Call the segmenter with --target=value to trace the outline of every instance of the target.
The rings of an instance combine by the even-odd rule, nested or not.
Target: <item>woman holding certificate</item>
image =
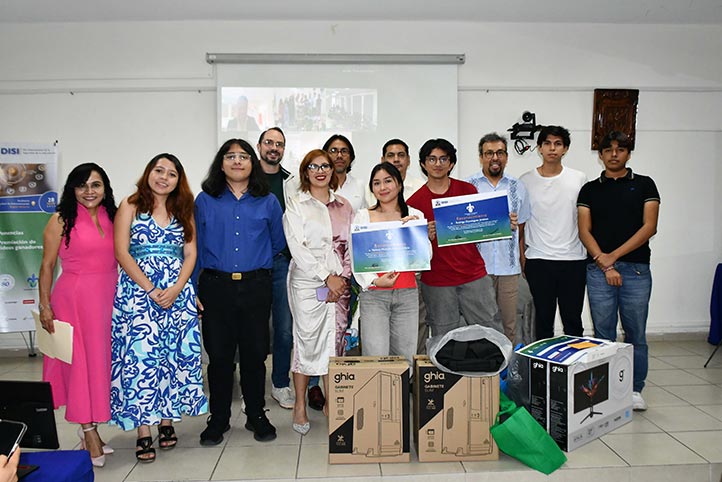
[[[195,291],[189,280],[196,262],[196,235],[193,215],[194,201],[183,167],[175,155],[164,153],[151,159],[137,184],[137,191],[121,202],[115,225],[115,254],[122,268],[113,305],[111,342],[112,352],[111,379],[111,422],[124,430],[137,429],[136,458],[142,462],[153,462],[156,456],[150,426],[158,425],[158,444],[161,449],[173,449],[178,441],[172,422],[180,420],[182,414],[195,416],[207,412],[207,401],[203,388],[198,317]]]
[[[289,305],[293,316],[294,353],[292,367],[296,399],[293,415],[293,430],[304,435],[311,429],[306,412],[305,394],[310,376],[323,375],[324,386],[328,387],[328,371],[329,357],[342,354],[349,300],[350,256],[347,246],[353,212],[349,201],[333,193],[337,186],[337,180],[329,154],[322,150],[313,150],[304,157],[299,169],[300,186],[297,194],[289,196],[283,218],[283,227],[292,257],[289,269],[288,284]]]
[[[85,163],[74,168],[68,176],[56,212],[47,223],[43,237],[43,255],[39,279],[39,310],[41,323],[46,332],[54,333],[54,319],[66,322],[73,326],[73,352],[71,364],[49,357],[43,358],[43,379],[51,383],[55,407],[66,405],[65,419],[80,424],[78,431],[82,448],[89,450],[93,466],[104,466],[106,454],[114,451],[101,440],[96,428],[97,422],[107,422],[110,418],[110,338],[113,297],[118,276],[114,253],[113,222],[116,212],[115,202],[107,173],[95,163]],[[62,261],[62,272],[51,292],[54,272],[58,258]]]
[[[360,294],[360,332],[363,354],[370,356],[382,356],[395,355],[404,356],[411,362],[417,348],[418,328],[418,291],[414,272],[390,272],[374,274],[355,273],[355,277],[362,290]],[[424,219],[423,212],[407,206],[404,198],[402,177],[398,169],[390,162],[382,162],[372,169],[368,187],[376,199],[376,204],[368,209],[361,209],[356,214],[353,224],[362,224],[396,221],[400,224],[415,219]]]

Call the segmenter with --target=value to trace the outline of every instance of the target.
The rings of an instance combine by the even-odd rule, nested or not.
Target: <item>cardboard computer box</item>
[[[333,357],[329,365],[329,464],[351,463],[410,462],[409,423],[409,363],[404,357]]]
[[[498,449],[490,433],[490,429],[493,424],[499,408],[499,377],[466,377],[443,372],[434,365],[427,356],[415,356],[414,387],[414,435],[419,461],[424,462],[451,461],[478,461],[498,459]]]
[[[540,340],[517,351],[521,358],[520,371],[527,374],[529,397],[529,411],[546,430],[563,450],[571,451],[632,420],[632,409],[633,345],[585,337],[560,336],[555,338]]]

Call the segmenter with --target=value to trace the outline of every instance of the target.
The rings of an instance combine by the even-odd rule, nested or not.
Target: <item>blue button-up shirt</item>
[[[196,284],[201,270],[207,268],[227,272],[245,272],[263,268],[271,269],[273,265],[273,257],[287,247],[282,225],[282,211],[279,203],[275,196],[271,194],[257,198],[246,192],[239,200],[227,189],[217,198],[203,192],[198,195],[195,202],[195,215],[198,257],[192,279]]]
[[[519,229],[512,231],[512,238],[500,240],[477,243],[477,247],[485,262],[487,273],[495,275],[512,275],[521,273],[518,232]],[[530,217],[530,207],[529,198],[524,184],[514,177],[504,174],[495,187],[481,171],[468,178],[468,182],[474,185],[479,193],[486,193],[506,190],[510,212],[516,212],[518,216],[518,224],[524,224]]]

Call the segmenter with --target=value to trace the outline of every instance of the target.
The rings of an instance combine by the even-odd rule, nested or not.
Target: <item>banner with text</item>
[[[58,201],[57,182],[57,149],[55,145],[14,143],[0,142],[0,332],[34,331],[35,325],[30,311],[37,303],[39,270],[42,257],[42,240],[44,228],[51,214],[55,212]]]

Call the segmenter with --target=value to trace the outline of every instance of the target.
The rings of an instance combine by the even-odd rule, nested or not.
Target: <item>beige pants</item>
[[[519,274],[515,275],[489,275],[492,280],[500,315],[504,329],[504,334],[514,343],[516,335],[517,313],[517,303],[519,284]]]

